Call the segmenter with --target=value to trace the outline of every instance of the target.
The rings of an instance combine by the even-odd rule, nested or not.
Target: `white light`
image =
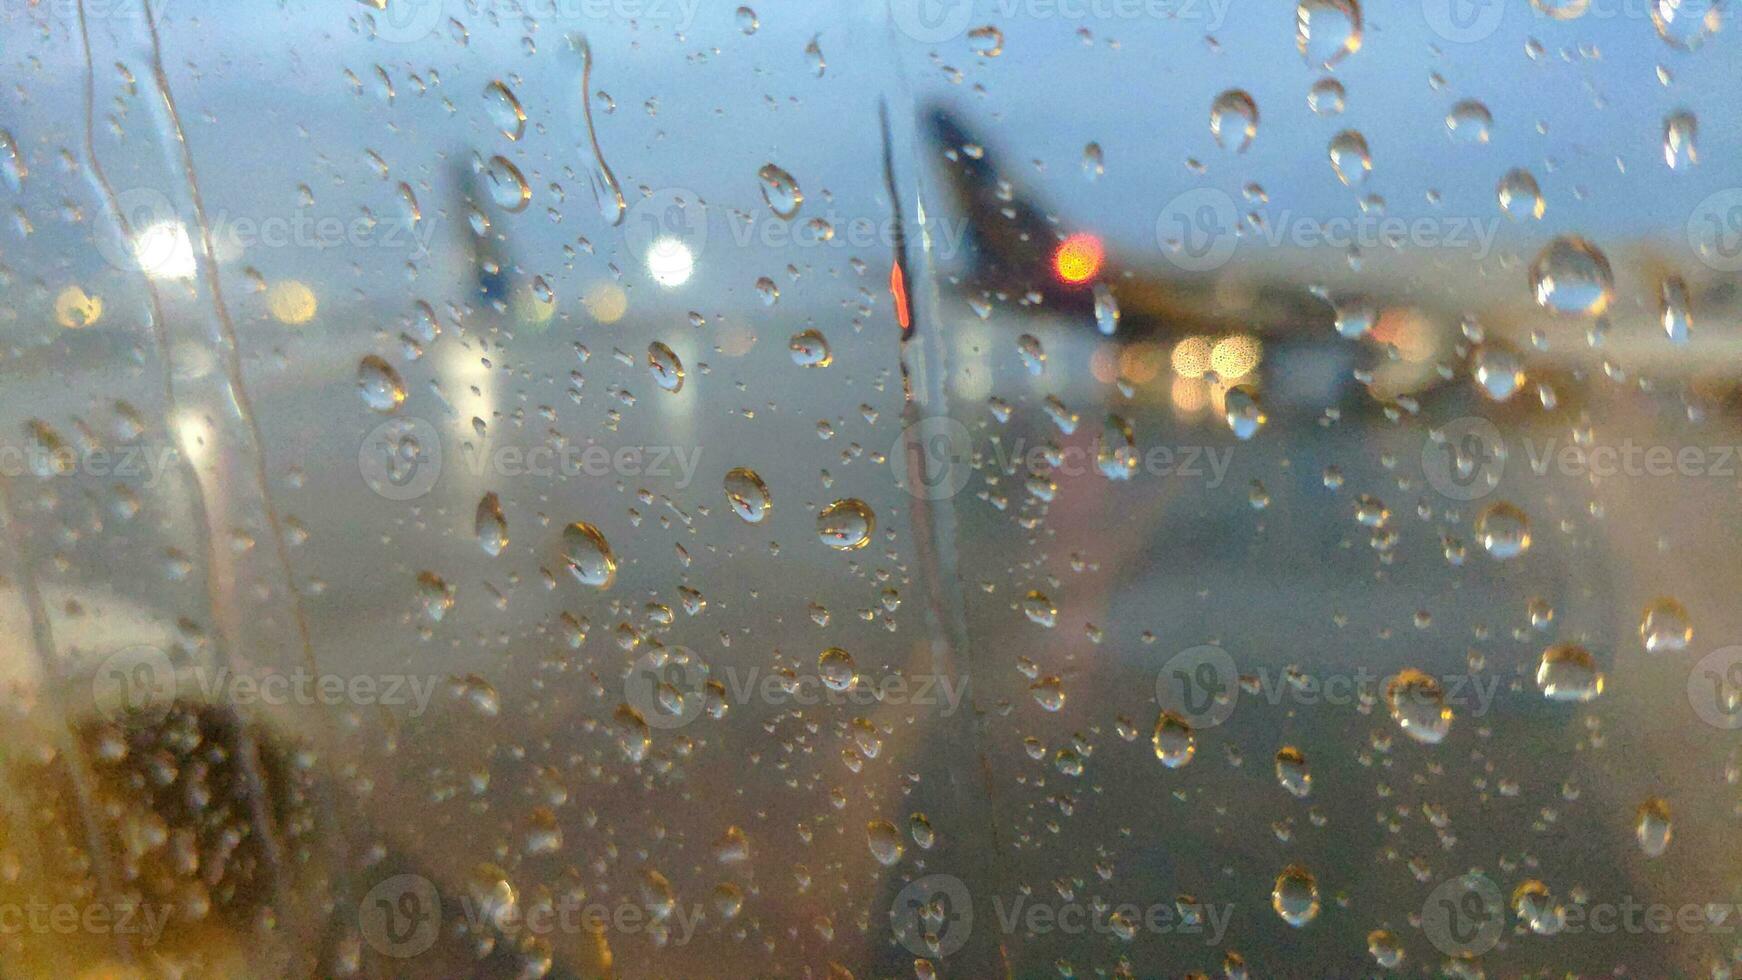
[[[645,262],[654,281],[668,288],[683,284],[691,277],[695,263],[693,253],[682,241],[671,237],[661,237],[652,242],[645,256]]]
[[[212,444],[214,434],[210,425],[205,419],[191,412],[184,412],[174,421],[174,429],[178,445],[183,454],[194,466],[199,467],[206,463],[214,448]]]
[[[154,223],[137,232],[134,243],[134,254],[142,269],[149,278],[161,280],[174,279],[193,279],[196,274],[196,264],[192,245],[186,226],[179,221],[167,220]]]

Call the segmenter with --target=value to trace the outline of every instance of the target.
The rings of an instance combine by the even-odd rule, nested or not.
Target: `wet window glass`
[[[1742,110],[1735,10],[1714,0],[1289,0],[895,0],[707,5],[691,0],[34,0],[0,5],[0,782],[0,978],[485,977],[1731,977],[1742,963],[1742,867],[1732,855],[1742,796],[1742,334]]]

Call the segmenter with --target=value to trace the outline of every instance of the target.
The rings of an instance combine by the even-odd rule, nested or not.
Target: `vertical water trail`
[[[193,463],[185,452],[175,453],[189,488],[189,498],[198,549],[207,561],[207,601],[220,638],[220,647],[231,671],[239,669],[234,623],[226,611],[231,606],[222,593],[222,585],[211,571],[217,567],[216,544],[202,484]],[[89,170],[125,244],[134,241],[134,231],[96,155],[94,133],[95,73],[85,0],[78,0],[77,11],[84,66],[84,151]],[[278,835],[265,808],[264,781],[253,735],[244,728],[238,738],[242,753],[238,762],[249,787],[250,823],[270,858],[275,892],[281,889],[282,852]],[[174,361],[162,301],[155,283],[146,276],[153,339],[162,363],[166,420],[177,419],[179,412],[173,381]],[[141,0],[148,7],[151,0]]]
[[[30,621],[28,644],[39,671],[39,690],[47,693],[36,709],[55,720],[55,742],[73,790],[85,846],[100,893],[106,897],[110,908],[119,908],[119,893],[110,855],[95,816],[92,787],[93,777],[70,722],[66,680],[54,635],[22,527],[13,508],[10,479],[0,475],[0,519],[15,566],[19,591]],[[136,959],[130,940],[120,930],[112,930],[116,952],[130,966]]]
[[[207,278],[219,336],[215,338],[223,365],[227,391],[249,442],[245,448],[272,544],[274,561],[280,572],[293,619],[303,667],[312,677],[320,674],[313,648],[309,623],[290,559],[283,524],[273,499],[265,461],[265,441],[242,375],[240,341],[223,295],[214,242],[195,165],[163,64],[161,39],[150,0],[140,0],[150,41],[152,72],[175,141],[201,241],[198,257]],[[347,862],[349,852],[342,805],[329,805],[333,840],[328,842],[328,854],[340,856],[332,870],[331,882],[342,907],[353,908]],[[316,735],[324,744],[320,755],[329,780],[337,780],[336,743],[329,715],[320,710]],[[250,738],[245,744],[258,772],[258,750]]]

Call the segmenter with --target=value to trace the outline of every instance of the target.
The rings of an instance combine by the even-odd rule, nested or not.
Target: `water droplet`
[[[804,201],[804,196],[795,179],[787,172],[773,163],[766,163],[758,172],[763,198],[766,204],[775,215],[785,220],[795,217]]]
[[[1328,148],[1329,159],[1338,178],[1346,186],[1355,187],[1364,183],[1372,168],[1371,158],[1366,140],[1362,134],[1353,130],[1344,130],[1333,137]]]
[[[1391,970],[1397,969],[1402,963],[1405,957],[1404,949],[1395,935],[1387,930],[1378,929],[1369,933],[1367,940],[1368,951],[1377,965],[1384,969]]]
[[[740,31],[747,36],[755,34],[760,26],[759,20],[754,10],[747,6],[742,6],[736,9],[735,17],[737,25]]]
[[[817,529],[820,540],[826,545],[839,550],[855,550],[869,543],[875,527],[875,514],[866,504],[855,498],[844,498],[834,502],[820,512],[817,519]]]
[[[1694,631],[1687,609],[1674,598],[1660,597],[1653,600],[1643,611],[1640,627],[1640,636],[1646,651],[1653,653],[1667,653],[1683,651],[1691,643]]]
[[[13,193],[21,193],[28,171],[22,152],[11,132],[5,129],[0,129],[0,178]]]
[[[1514,168],[1504,175],[1497,186],[1497,196],[1501,210],[1509,217],[1515,219],[1541,219],[1545,209],[1545,203],[1535,178],[1527,169]]]
[[[988,25],[969,30],[967,37],[970,49],[980,56],[990,58],[999,56],[1003,52],[1004,37],[1000,29],[994,26]]]
[[[1111,336],[1116,333],[1120,317],[1120,309],[1111,289],[1106,283],[1097,281],[1093,288],[1094,317],[1099,331],[1103,336]]]
[[[1474,367],[1473,375],[1480,389],[1491,399],[1498,402],[1508,401],[1524,385],[1526,378],[1521,359],[1517,353],[1501,344],[1483,344],[1471,355]]]
[[[493,81],[483,90],[489,116],[505,138],[517,142],[524,134],[526,115],[522,106],[510,88],[501,81]]]
[[[1650,8],[1651,18],[1659,36],[1672,47],[1688,51],[1696,49],[1720,29],[1722,22],[1721,0],[1652,0]]]
[[[1559,313],[1598,316],[1607,310],[1613,298],[1613,276],[1607,257],[1593,244],[1580,236],[1568,235],[1555,238],[1538,253],[1530,267],[1530,284],[1538,304]]]
[[[1232,146],[1236,152],[1244,152],[1256,135],[1259,117],[1258,107],[1249,93],[1239,89],[1230,89],[1217,96],[1212,104],[1210,112],[1210,130],[1218,145],[1225,147]]]
[[[1416,741],[1428,744],[1438,744],[1448,733],[1453,720],[1453,711],[1445,704],[1442,687],[1436,678],[1414,668],[1406,668],[1390,680],[1385,691],[1385,699],[1392,718],[1403,732]]]
[[[1267,416],[1252,389],[1247,386],[1241,385],[1229,388],[1225,395],[1224,405],[1226,422],[1237,439],[1248,440],[1254,437],[1267,422]]]
[[[1025,598],[1022,606],[1024,614],[1030,621],[1047,628],[1052,628],[1056,624],[1057,608],[1045,593],[1032,589]]]
[[[882,820],[868,822],[866,834],[868,846],[872,855],[878,863],[887,866],[897,863],[905,852],[901,836],[892,823]]]
[[[498,495],[493,492],[485,494],[478,504],[475,515],[475,532],[477,540],[485,553],[493,557],[501,555],[509,543],[508,529]]]
[[[491,158],[484,171],[488,191],[493,202],[507,212],[516,213],[525,209],[531,200],[531,188],[517,167],[504,157],[498,155]]]
[[[598,589],[608,589],[614,581],[617,569],[616,559],[604,535],[590,523],[576,521],[568,525],[563,532],[563,558],[565,566],[579,583]]]
[[[1531,0],[1536,9],[1551,18],[1559,20],[1572,20],[1583,16],[1589,8],[1591,0]]]
[[[1671,114],[1664,120],[1663,143],[1663,152],[1666,165],[1673,170],[1684,170],[1699,163],[1697,146],[1698,124],[1695,115],[1691,112],[1683,110]]]
[[[1681,344],[1688,342],[1691,336],[1692,325],[1691,306],[1687,284],[1681,277],[1672,275],[1665,278],[1660,284],[1659,292],[1660,304],[1660,322],[1669,340],[1674,343]]]
[[[1195,736],[1191,725],[1181,716],[1171,711],[1163,711],[1158,717],[1152,737],[1153,750],[1157,758],[1169,769],[1182,767],[1191,761],[1195,753]]]
[[[1299,928],[1306,925],[1315,919],[1320,909],[1319,896],[1315,876],[1301,864],[1291,864],[1280,873],[1274,883],[1271,899],[1273,909],[1288,925]]]
[[[1487,144],[1491,138],[1492,118],[1490,110],[1479,100],[1464,100],[1455,104],[1447,115],[1445,123],[1449,136],[1453,142],[1463,144]]]
[[[1061,678],[1055,675],[1049,675],[1035,681],[1030,687],[1031,696],[1042,709],[1051,712],[1056,712],[1062,709],[1066,701],[1066,697]]]
[[[1373,305],[1362,297],[1338,303],[1334,309],[1334,326],[1340,336],[1349,339],[1359,339],[1369,333],[1375,322],[1376,317]]]
[[[829,344],[822,333],[814,329],[806,329],[792,336],[789,341],[789,349],[793,362],[799,366],[816,368],[827,367],[832,363],[832,354]]]
[[[1093,182],[1103,175],[1105,171],[1104,151],[1098,142],[1090,142],[1084,145],[1081,163],[1083,174],[1089,181]]]
[[[1299,749],[1293,746],[1285,746],[1277,752],[1275,759],[1276,774],[1279,784],[1296,798],[1304,798],[1311,793],[1312,778],[1304,756]]]
[[[430,571],[423,571],[418,574],[416,581],[419,601],[427,619],[433,622],[440,622],[454,604],[454,591],[441,577]]]
[[[657,385],[665,391],[675,393],[682,389],[685,379],[685,371],[677,354],[668,346],[661,342],[656,341],[650,344],[647,355],[650,374]]]
[[[1663,854],[1671,842],[1673,831],[1670,805],[1660,797],[1651,797],[1639,806],[1636,813],[1636,837],[1643,852],[1649,857],[1655,858]]]
[[[1031,376],[1039,376],[1044,372],[1046,356],[1041,343],[1037,338],[1029,334],[1022,334],[1018,340],[1018,352],[1026,368]]]
[[[1346,90],[1340,81],[1329,77],[1318,80],[1309,90],[1307,102],[1310,110],[1318,116],[1334,116],[1342,113],[1346,105]]]
[[[723,488],[731,509],[744,521],[754,524],[759,523],[766,518],[772,507],[771,495],[763,480],[755,470],[739,466],[727,472],[723,480]]]
[[[1532,543],[1530,521],[1524,511],[1505,501],[1496,501],[1483,509],[1476,519],[1474,527],[1478,540],[1491,557],[1497,560],[1508,560],[1519,556],[1528,551]]]
[[[383,413],[395,411],[406,399],[406,392],[401,378],[392,366],[378,355],[367,355],[360,361],[357,383],[365,404],[370,408]]]
[[[1584,647],[1570,643],[1553,645],[1543,651],[1536,674],[1536,682],[1545,699],[1554,701],[1589,702],[1604,692],[1605,676],[1598,670],[1594,658]]]
[[[1309,65],[1328,68],[1359,49],[1362,42],[1362,15],[1360,7],[1354,0],[1301,0],[1296,9],[1296,39],[1298,49]]]
[[[851,655],[843,649],[831,647],[820,653],[818,663],[819,675],[825,687],[834,692],[845,692],[854,685],[856,678],[856,665]]]
[[[1560,932],[1565,924],[1564,909],[1554,903],[1551,892],[1544,883],[1537,879],[1526,879],[1515,888],[1512,897],[1512,906],[1515,913],[1537,935],[1552,935]]]
[[[816,77],[823,77],[826,72],[827,64],[824,54],[820,48],[818,36],[813,36],[804,49],[807,62]]]

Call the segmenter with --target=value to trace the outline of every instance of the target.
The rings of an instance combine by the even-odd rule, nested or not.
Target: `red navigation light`
[[[1071,284],[1081,284],[1094,278],[1101,271],[1104,255],[1102,243],[1096,236],[1086,233],[1078,233],[1070,236],[1060,243],[1053,257],[1054,271],[1061,281]]]

